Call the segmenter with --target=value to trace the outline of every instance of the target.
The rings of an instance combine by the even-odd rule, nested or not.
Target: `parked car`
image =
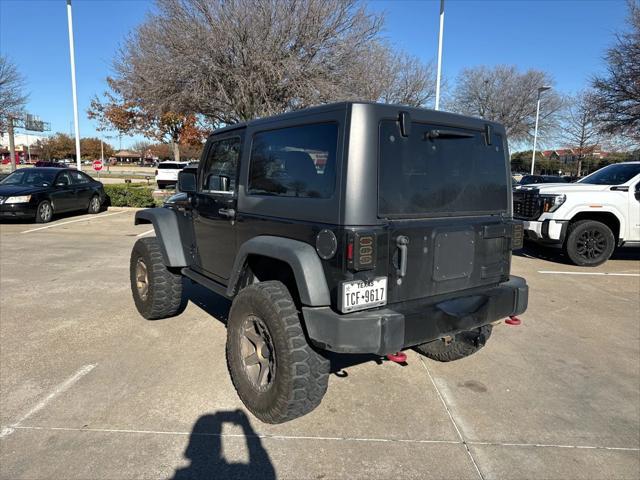
[[[197,171],[186,169],[179,174],[178,187],[187,197],[184,212],[175,207],[138,210],[134,223],[152,223],[157,235],[136,241],[130,259],[131,290],[137,310],[146,319],[169,318],[183,312],[183,276],[233,301],[227,324],[227,363],[237,394],[251,412],[264,422],[279,423],[304,415],[318,406],[327,388],[331,362],[321,351],[380,354],[398,360],[400,350],[411,347],[434,360],[449,361],[465,358],[482,348],[489,338],[494,322],[526,311],[529,290],[524,279],[510,275],[511,252],[522,245],[522,223],[513,221],[505,127],[492,122],[433,110],[366,103],[337,103],[235,125],[215,131],[206,143]]]
[[[625,246],[640,245],[640,162],[626,162],[607,166],[574,183],[533,186],[523,186],[515,190],[513,194],[514,217],[523,220],[526,238],[536,242],[561,247],[572,262],[581,266],[597,266],[607,261],[617,247]]]
[[[100,212],[105,200],[105,194],[102,183],[96,181],[89,176],[74,169],[51,167],[35,167],[17,170],[0,181],[0,219],[19,218],[33,219],[38,223],[45,223],[50,221],[54,214],[79,210],[83,210],[93,214]]]
[[[183,162],[165,161],[160,163],[159,163],[155,173],[155,179],[159,189],[165,188],[168,186],[175,186],[177,182],[178,173],[190,163],[188,162]]]
[[[64,161],[59,162],[51,161],[39,161],[35,163],[35,167],[44,167],[65,168],[70,168],[66,165]]]
[[[517,184],[524,185],[546,183],[568,183],[569,181],[568,177],[563,176],[547,175],[524,175]]]

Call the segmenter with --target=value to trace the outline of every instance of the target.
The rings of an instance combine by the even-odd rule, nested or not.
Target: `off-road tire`
[[[228,369],[235,388],[240,398],[249,411],[263,422],[275,424],[285,422],[307,414],[319,405],[327,389],[330,366],[330,361],[316,351],[308,343],[301,324],[300,315],[288,290],[283,283],[276,281],[267,281],[248,286],[241,290],[232,303],[227,328],[227,341],[226,348]],[[243,366],[242,349],[243,326],[246,319],[251,316],[259,318],[267,328],[275,353],[275,374],[266,391],[261,391],[252,384]]]
[[[130,276],[132,293],[137,310],[145,319],[153,320],[171,317],[178,315],[184,311],[187,303],[182,297],[183,283],[182,275],[172,272],[165,266],[159,242],[155,237],[147,237],[138,240],[133,246],[130,263]],[[146,267],[148,282],[148,290],[144,299],[137,286],[137,266],[140,259]]]
[[[53,214],[53,208],[51,203],[47,200],[42,200],[38,205],[36,210],[35,219],[35,223],[47,223],[52,220]],[[47,208],[48,206],[48,214],[45,214],[43,210]]]
[[[570,260],[576,265],[594,267],[602,264],[608,260],[614,252],[616,244],[615,237],[612,231],[606,224],[593,220],[582,220],[569,224],[564,249],[565,253]],[[595,241],[601,242],[596,248],[600,251],[596,254],[585,253],[584,246],[580,244],[585,241],[585,235],[595,235]]]
[[[101,212],[102,208],[101,209],[102,206],[100,202],[100,198],[97,194],[91,197],[87,210],[87,213],[92,214],[97,214]]]
[[[469,331],[462,332],[456,335],[448,345],[444,340],[440,339],[416,346],[414,349],[419,353],[431,359],[442,362],[448,362],[458,360],[469,356],[481,349],[489,338],[492,331],[492,325],[486,325],[476,329]],[[476,342],[479,334],[484,336],[484,341],[481,345]]]

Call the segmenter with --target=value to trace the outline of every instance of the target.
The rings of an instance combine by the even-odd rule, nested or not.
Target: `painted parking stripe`
[[[53,391],[39,402],[26,413],[19,418],[18,420],[8,427],[4,427],[0,432],[0,438],[8,436],[15,431],[15,428],[19,428],[20,424],[47,406],[48,403],[58,396],[66,391],[83,377],[92,371],[96,366],[96,364],[89,364],[82,367],[70,377],[55,387]]]
[[[146,231],[136,235],[136,237],[141,237],[151,233],[155,231],[156,230],[153,229]]]
[[[53,228],[60,226],[69,224],[83,221],[96,220],[102,218],[127,212],[129,210],[124,210],[116,212],[100,215],[92,216],[60,223],[53,224],[42,227],[32,229],[20,232],[21,233],[28,233],[46,229]]]
[[[15,430],[49,431],[95,433],[156,435],[177,436],[191,436],[229,438],[255,438],[273,440],[318,441],[356,442],[369,443],[432,444],[464,445],[493,446],[513,447],[575,449],[624,451],[639,452],[640,448],[634,447],[591,445],[556,444],[536,443],[477,441],[471,441],[436,439],[377,438],[338,436],[302,436],[296,435],[255,433],[257,434],[209,432],[134,429],[116,428],[66,427],[42,426],[15,426]]]
[[[640,277],[640,273],[619,273],[597,272],[583,272],[561,271],[548,271],[538,271],[538,273],[545,274],[553,274],[576,275],[581,275],[604,276],[621,276],[636,277]]]

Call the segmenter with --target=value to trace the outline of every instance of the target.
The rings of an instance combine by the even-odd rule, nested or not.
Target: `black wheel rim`
[[[45,202],[40,205],[39,210],[39,215],[42,221],[48,221],[51,217],[52,213],[51,206],[49,203]]]
[[[273,385],[276,372],[276,357],[272,339],[268,329],[262,320],[258,316],[250,315],[244,321],[241,328],[241,354],[243,371],[253,387],[260,391],[266,391]]]
[[[582,258],[588,261],[593,261],[598,259],[605,253],[607,246],[607,240],[603,232],[598,229],[587,229],[579,235],[576,241],[576,253]]]

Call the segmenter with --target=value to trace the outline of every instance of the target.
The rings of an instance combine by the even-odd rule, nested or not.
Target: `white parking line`
[[[577,275],[581,275],[604,276],[623,276],[636,277],[640,277],[640,274],[634,273],[619,273],[597,272],[584,272],[562,271],[538,271],[538,273],[545,274],[554,274]]]
[[[96,367],[96,364],[90,364],[82,367],[73,375],[59,385],[46,397],[39,402],[25,414],[20,417],[17,421],[8,427],[4,427],[0,432],[0,438],[8,436],[15,431],[15,428],[19,428],[20,424],[39,411],[43,409],[50,401],[70,388],[70,387]]]
[[[141,237],[151,233],[155,231],[156,230],[153,229],[146,231],[135,236],[137,237]]]
[[[110,216],[128,212],[126,210],[100,215],[96,215],[92,216],[60,223],[53,224],[45,226],[24,231],[19,233],[28,233],[37,231],[56,227],[77,222],[93,220],[104,218]]]
[[[19,430],[78,432],[122,434],[168,435],[181,436],[195,436],[229,438],[255,438],[276,440],[315,441],[334,441],[357,442],[388,443],[423,444],[433,444],[466,445],[541,448],[579,449],[624,451],[639,452],[640,448],[632,447],[556,444],[530,443],[491,442],[481,441],[442,440],[416,439],[380,438],[325,436],[307,436],[272,434],[241,434],[210,432],[204,432],[160,430],[121,429],[105,428],[59,427],[30,426],[11,426]]]
[[[465,448],[468,455],[480,479],[484,480],[484,476],[481,471],[470,449],[468,443],[464,437],[455,420],[447,402],[445,400],[427,366],[420,356],[420,361],[436,391],[437,394],[445,409],[462,444]]]

